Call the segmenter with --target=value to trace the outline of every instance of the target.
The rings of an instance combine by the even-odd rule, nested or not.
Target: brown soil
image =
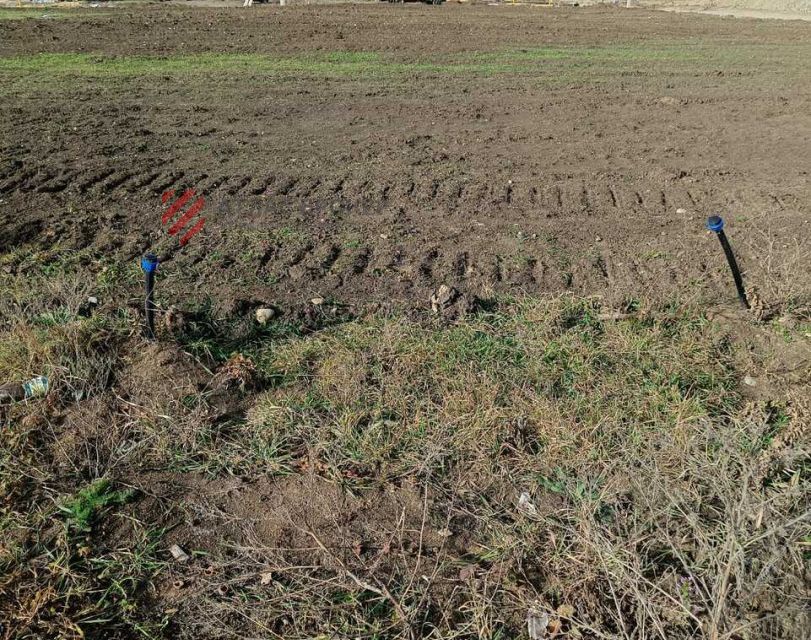
[[[735,298],[717,241],[703,230],[704,216],[720,211],[732,222],[731,234],[750,282],[766,288],[798,258],[785,249],[809,232],[808,134],[811,110],[807,82],[778,69],[710,64],[694,73],[674,73],[661,63],[654,69],[609,78],[609,82],[540,83],[532,74],[424,74],[396,79],[275,80],[245,72],[213,84],[203,77],[91,80],[77,79],[69,89],[44,86],[5,98],[0,120],[0,232],[4,251],[25,242],[74,248],[89,246],[127,260],[162,241],[159,195],[167,188],[195,187],[207,196],[207,227],[164,271],[174,279],[160,290],[172,299],[263,300],[291,308],[316,295],[356,305],[385,304],[426,309],[431,291],[444,282],[473,297],[520,291],[538,293],[570,290],[622,299],[641,295],[668,296],[687,291],[728,300]],[[525,7],[343,5],[325,7],[257,8],[253,11],[148,7],[113,10],[69,19],[0,21],[0,56],[46,52],[90,52],[104,55],[242,52],[291,55],[300,52],[375,51],[402,61],[425,59],[441,62],[449,54],[555,45],[678,42],[772,47],[808,43],[811,26],[799,23],[767,23],[605,8],[551,10]],[[808,269],[797,268],[790,286],[805,291],[811,283]]]
[[[696,297],[734,302],[734,292],[717,240],[703,229],[706,215],[723,213],[749,284],[760,288],[758,312],[774,314],[794,296],[811,291],[807,248],[811,202],[808,177],[811,104],[809,69],[801,58],[779,65],[708,62],[672,70],[665,61],[597,81],[512,73],[276,78],[247,71],[212,81],[202,74],[71,80],[69,84],[32,83],[25,91],[0,93],[0,253],[26,244],[57,249],[86,249],[131,262],[146,249],[170,247],[160,223],[162,192],[193,187],[206,196],[206,229],[183,250],[170,249],[159,286],[160,303],[187,307],[206,298],[247,318],[260,301],[288,312],[318,295],[358,309],[377,306],[430,310],[430,296],[442,283],[456,288],[463,302],[500,294],[572,291],[610,299]],[[340,51],[378,52],[397,61],[444,61],[448,56],[551,46],[666,45],[775,48],[807,55],[811,24],[740,21],[640,10],[465,6],[380,5],[223,9],[148,6],[106,10],[67,19],[0,21],[0,56],[84,52],[102,56],[243,53],[283,55]],[[141,491],[135,515],[168,528],[167,542],[212,555],[172,565],[153,594],[157,608],[177,616],[169,629],[178,637],[230,637],[242,614],[216,603],[234,586],[275,587],[273,568],[294,573],[317,565],[352,585],[343,568],[401,562],[402,576],[431,571],[439,552],[451,554],[461,571],[442,587],[478,578],[465,567],[469,526],[443,499],[410,484],[354,495],[307,468],[288,478],[207,477],[202,471],[141,470],[124,480]],[[117,381],[118,399],[90,404],[62,416],[54,465],[101,477],[93,456],[129,436],[142,413],[162,417],[162,407],[182,407],[185,397],[205,393],[206,409],[189,409],[171,429],[174,446],[195,439],[202,425],[215,425],[226,443],[231,416],[244,415],[250,400],[218,391],[208,372],[179,349],[154,346],[131,355]],[[525,610],[504,613],[516,630],[524,624]],[[515,497],[506,490],[497,504],[511,504]],[[126,540],[126,530],[107,532]]]

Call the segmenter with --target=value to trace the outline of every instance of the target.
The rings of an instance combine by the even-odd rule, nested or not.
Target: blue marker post
[[[741,274],[736,260],[724,231],[724,222],[722,218],[716,215],[708,218],[706,224],[707,229],[716,233],[723,249],[733,276],[739,299],[744,308],[749,309],[750,305],[746,296]]]
[[[145,275],[145,313],[146,321],[145,336],[151,340],[155,338],[154,317],[154,313],[155,307],[153,299],[155,273],[158,267],[159,261],[156,255],[149,253],[143,256],[141,260],[141,267]]]

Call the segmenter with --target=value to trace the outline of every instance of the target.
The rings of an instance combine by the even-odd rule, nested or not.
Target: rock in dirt
[[[268,323],[275,315],[275,310],[271,308],[261,308],[256,310],[255,315],[256,320],[259,324],[264,325]]]
[[[174,559],[179,562],[186,562],[190,560],[190,555],[183,549],[179,545],[175,544],[170,547],[169,551]]]
[[[311,303],[315,306],[320,306],[324,304],[326,300],[322,297],[315,297],[311,299]]]
[[[748,386],[753,387],[757,386],[758,382],[756,378],[746,375],[743,380],[743,383]]]
[[[439,313],[453,303],[458,296],[458,292],[453,287],[443,284],[432,295],[430,300],[433,313]]]

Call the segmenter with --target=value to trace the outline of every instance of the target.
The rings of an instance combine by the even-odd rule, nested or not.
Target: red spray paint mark
[[[205,198],[200,195],[191,205],[167,230],[168,234],[174,236],[186,227],[203,208],[205,204]],[[186,189],[181,196],[174,201],[166,210],[162,216],[161,222],[164,226],[171,221],[173,217],[177,215],[195,195],[194,189]],[[183,235],[180,241],[181,246],[185,244],[202,229],[205,223],[205,219],[201,218]],[[165,205],[175,194],[175,190],[168,190],[162,194],[161,199],[162,204]]]
[[[204,205],[204,198],[200,197],[189,208],[168,230],[169,235],[175,235],[188,224],[195,215],[201,211]]]
[[[201,219],[181,238],[180,243],[181,246],[185,245],[191,238],[203,228],[205,222],[205,218]]]
[[[162,217],[162,224],[166,224],[175,214],[183,208],[188,201],[193,197],[195,192],[191,189],[187,189],[164,213]]]

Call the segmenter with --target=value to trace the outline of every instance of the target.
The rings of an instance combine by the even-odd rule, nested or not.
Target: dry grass
[[[76,276],[75,264],[63,264],[43,276],[2,275],[11,296],[0,310],[0,348],[3,376],[51,375],[58,382],[47,400],[11,407],[0,435],[0,532],[0,614],[4,637],[219,637],[508,638],[525,636],[528,612],[562,638],[801,638],[810,621],[804,607],[809,556],[808,387],[795,388],[787,396],[751,402],[739,393],[738,348],[735,338],[691,308],[637,309],[628,320],[604,320],[597,301],[565,298],[503,302],[497,310],[449,326],[390,317],[360,319],[303,336],[282,327],[233,333],[234,324],[212,319],[179,339],[165,334],[160,346],[144,347],[131,315],[107,304],[89,318],[77,318],[78,305],[91,292],[127,297],[128,274]],[[188,564],[170,566],[161,530],[167,526],[215,532]],[[222,385],[237,364],[251,370],[252,384]],[[218,483],[242,487],[238,501],[221,500],[210,489]],[[148,479],[157,472],[185,492],[161,494]],[[152,360],[169,371],[164,378],[137,373]],[[247,357],[220,365],[235,350]],[[204,361],[182,354],[184,344]]]

